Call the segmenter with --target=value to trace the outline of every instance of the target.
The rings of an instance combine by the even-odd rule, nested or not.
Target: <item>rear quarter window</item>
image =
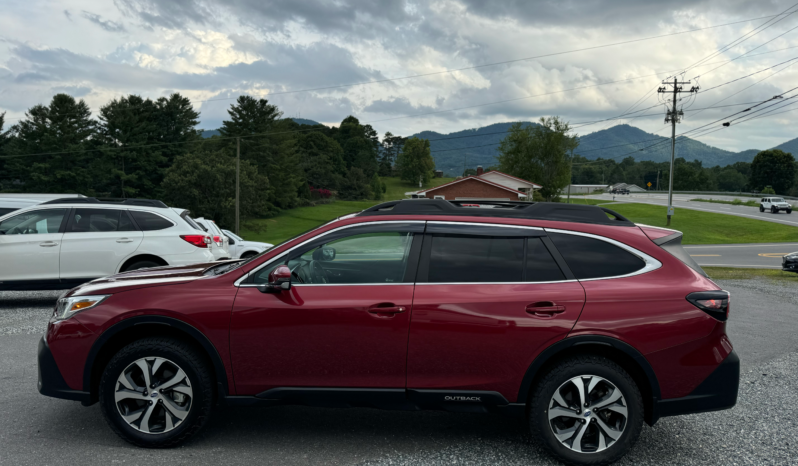
[[[645,267],[645,262],[640,258],[626,250],[605,241],[593,238],[569,234],[557,233],[549,233],[549,236],[577,279],[590,279],[616,277],[631,274]]]
[[[174,226],[174,223],[167,219],[158,215],[149,212],[137,211],[130,211],[130,212],[136,223],[142,231],[154,231],[166,229]]]

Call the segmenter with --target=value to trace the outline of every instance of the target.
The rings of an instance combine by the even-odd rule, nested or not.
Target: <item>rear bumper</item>
[[[38,389],[41,394],[52,397],[70,400],[80,401],[84,404],[90,404],[90,394],[86,392],[73,390],[66,383],[44,338],[39,341],[38,352]]]
[[[733,350],[720,365],[689,395],[681,398],[658,400],[655,411],[655,418],[729,409],[736,404],[739,386],[740,370],[740,359]]]

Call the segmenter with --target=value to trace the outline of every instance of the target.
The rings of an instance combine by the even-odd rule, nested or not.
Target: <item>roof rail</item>
[[[372,207],[361,212],[358,216],[432,215],[513,218],[585,223],[618,226],[635,226],[635,224],[618,213],[604,207],[587,205],[550,202],[489,201],[471,200],[450,201],[435,199],[406,199],[404,200],[386,202]]]
[[[103,198],[87,197],[85,198],[64,198],[56,199],[44,202],[41,204],[105,204],[128,205],[162,208],[169,208],[166,204],[159,200],[130,198]]]

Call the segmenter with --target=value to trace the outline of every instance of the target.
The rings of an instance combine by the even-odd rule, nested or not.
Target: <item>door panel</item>
[[[122,210],[77,208],[73,210],[63,238],[60,263],[60,278],[65,279],[102,277],[116,273],[123,260],[135,252],[142,240],[142,231],[136,231],[126,212]]]
[[[19,214],[9,218],[0,223],[0,281],[39,280],[58,280],[59,256],[63,234],[60,230],[60,226],[69,209],[43,209]]]
[[[475,390],[497,391],[511,401],[516,400],[523,376],[535,357],[549,345],[565,337],[577,320],[584,304],[585,296],[582,286],[576,282],[559,283],[500,284],[496,283],[453,284],[418,284],[416,288],[408,352],[407,388]],[[541,308],[563,306],[562,312],[541,312],[539,316],[531,305],[537,305]]]
[[[274,387],[364,387],[381,388],[404,387],[407,349],[407,338],[413,295],[413,284],[389,285],[295,285],[291,290],[275,294],[264,294],[254,287],[241,287],[236,298],[231,323],[231,352],[237,389],[239,394],[254,395]],[[380,313],[387,307],[402,307],[405,311],[397,313]]]

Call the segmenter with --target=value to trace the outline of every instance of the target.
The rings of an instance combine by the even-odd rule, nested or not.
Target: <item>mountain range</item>
[[[479,165],[486,167],[497,165],[498,145],[514,122],[506,122],[446,134],[433,131],[423,131],[409,136],[429,139],[432,153],[437,169],[443,170],[446,175],[460,175],[464,168],[474,168]],[[671,149],[669,138],[646,132],[636,127],[624,124],[580,136],[580,143],[576,153],[589,159],[612,158],[619,161],[626,157],[633,157],[636,161],[648,160],[658,162],[666,162],[670,160]],[[677,141],[676,157],[682,157],[689,161],[698,160],[706,167],[725,166],[738,162],[751,162],[760,149],[751,149],[738,152],[733,152],[717,148],[689,138],[682,138]],[[774,147],[798,156],[798,137]],[[295,123],[313,125],[320,124],[313,120],[294,118]],[[218,135],[218,130],[206,130],[201,132],[203,137]],[[536,125],[537,123],[521,122],[525,125]]]

